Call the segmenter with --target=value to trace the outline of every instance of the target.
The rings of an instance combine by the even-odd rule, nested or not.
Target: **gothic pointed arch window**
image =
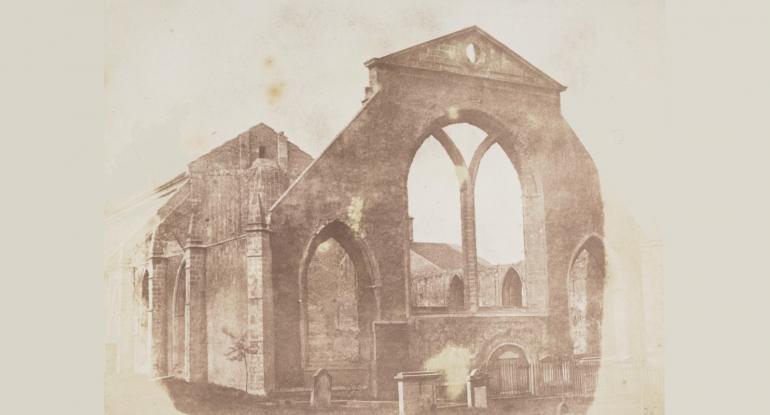
[[[183,372],[185,348],[185,330],[186,320],[185,316],[187,311],[186,302],[186,263],[183,261],[176,276],[171,309],[172,315],[172,323],[171,344],[172,348],[171,359],[171,370],[174,376],[181,376]]]
[[[478,256],[494,264],[512,264],[524,260],[524,235],[523,224],[524,220],[522,194],[522,188],[517,171],[509,158],[499,144],[493,144],[483,155],[476,171],[474,184],[476,237]]]
[[[347,224],[335,220],[325,225],[316,232],[307,245],[301,264],[299,279],[302,306],[300,312],[300,343],[303,367],[308,370],[329,367],[344,368],[352,374],[340,383],[347,386],[365,384],[372,356],[372,324],[379,314],[379,302],[374,288],[378,283],[367,244]]]
[[[457,170],[447,152],[436,138],[432,136],[426,139],[415,154],[410,167],[407,182],[409,215],[412,219],[411,237],[413,241],[420,242],[445,243],[459,246],[461,241],[460,191],[458,185]]]
[[[567,280],[569,330],[574,355],[585,356],[599,355],[601,340],[601,322],[603,303],[604,269],[604,250],[602,242],[597,237],[591,237],[579,248],[571,264]]]
[[[141,302],[143,310],[149,309],[149,276],[148,272],[145,272],[142,278],[141,283]]]
[[[500,133],[485,130],[467,121],[460,121],[435,129],[417,148],[408,172],[407,187],[410,244],[411,304],[419,307],[426,306],[419,298],[431,297],[430,293],[419,292],[419,288],[437,272],[447,276],[456,274],[469,284],[476,284],[478,295],[465,300],[472,302],[470,309],[480,306],[496,306],[500,304],[499,276],[495,270],[499,266],[508,267],[524,259],[524,223],[522,189],[512,155],[499,144]],[[440,250],[446,254],[436,258],[419,250],[428,244],[435,253]],[[523,304],[524,300],[520,292],[513,304]]]
[[[449,287],[449,294],[447,304],[449,310],[460,310],[464,308],[464,285],[462,279],[457,275],[452,277]]]
[[[520,277],[514,268],[510,267],[506,273],[503,281],[502,290],[502,303],[503,307],[523,307],[523,285]]]

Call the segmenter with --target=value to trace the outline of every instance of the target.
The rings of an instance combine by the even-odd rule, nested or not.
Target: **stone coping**
[[[414,371],[410,372],[400,372],[393,378],[398,381],[425,381],[438,379],[442,376],[442,372],[430,371]]]

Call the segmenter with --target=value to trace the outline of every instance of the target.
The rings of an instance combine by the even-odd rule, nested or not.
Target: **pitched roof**
[[[117,252],[122,245],[128,242],[138,235],[150,232],[167,213],[183,200],[172,202],[175,196],[185,196],[184,185],[190,181],[188,172],[183,172],[153,189],[130,199],[118,206],[105,209],[104,218],[104,258],[110,258]],[[242,134],[276,136],[280,134],[266,124],[260,123],[221,144],[193,160],[190,164],[206,159],[214,159],[222,156],[232,147],[238,148],[238,139]],[[287,140],[288,150],[295,159],[305,159],[304,163],[309,163],[314,159],[293,143]],[[293,180],[299,173],[298,169],[306,167],[290,165],[289,177]]]
[[[562,92],[566,87],[543,72],[505,45],[478,27],[472,26],[378,58],[371,59],[364,64],[369,67],[385,64],[412,68],[454,73],[528,85]],[[474,61],[470,61],[470,57],[466,56],[466,49],[473,47],[476,57]]]
[[[410,270],[412,274],[430,274],[441,273],[443,270],[435,264],[431,262],[417,253],[413,250],[410,250]]]
[[[461,247],[452,244],[444,243],[416,242],[411,242],[411,251],[419,256],[420,259],[424,259],[440,269],[447,270],[455,270],[463,268],[464,261]],[[493,265],[482,258],[478,257],[478,264],[483,267],[490,267]]]

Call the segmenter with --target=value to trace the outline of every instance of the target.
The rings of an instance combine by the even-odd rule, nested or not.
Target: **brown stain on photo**
[[[272,83],[268,88],[267,91],[268,102],[271,104],[277,104],[283,95],[285,87],[285,83],[281,81]]]

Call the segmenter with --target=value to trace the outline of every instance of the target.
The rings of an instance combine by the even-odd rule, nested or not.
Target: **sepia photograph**
[[[106,414],[533,414],[664,414],[664,242],[659,221],[661,202],[652,173],[664,129],[664,2],[549,1],[365,2],[129,2],[108,0],[106,5],[103,254],[104,409]]]

